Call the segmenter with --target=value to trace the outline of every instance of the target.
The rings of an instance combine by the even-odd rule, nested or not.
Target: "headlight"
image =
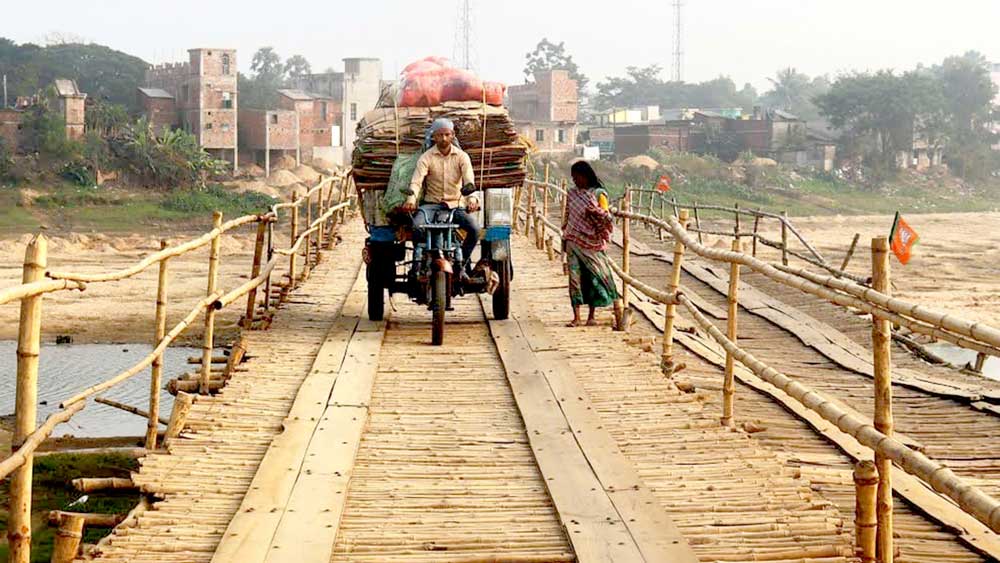
[[[504,225],[510,225],[512,216],[513,192],[512,188],[492,188],[485,190],[484,203],[484,209],[487,226]]]

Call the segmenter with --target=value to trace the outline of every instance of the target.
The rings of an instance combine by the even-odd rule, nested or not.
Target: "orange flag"
[[[906,223],[897,211],[890,234],[890,247],[892,251],[903,265],[906,265],[910,259],[912,247],[918,242],[919,238],[915,230]]]
[[[665,192],[670,190],[670,178],[666,175],[661,175],[656,187],[658,191]]]

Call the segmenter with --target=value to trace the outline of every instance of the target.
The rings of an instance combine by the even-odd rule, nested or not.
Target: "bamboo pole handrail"
[[[678,304],[676,298],[665,291],[657,289],[624,272],[619,264],[609,259],[608,263],[615,274],[626,282],[632,288],[654,300],[664,304]]]
[[[321,223],[329,218],[337,211],[348,206],[350,202],[344,202],[332,208],[328,209],[324,215],[316,219],[311,223],[309,228],[302,232],[296,234],[296,239],[293,245],[284,249],[275,249],[274,253],[287,256],[299,251],[301,245],[311,233],[317,232]]]
[[[50,414],[42,425],[26,437],[19,449],[0,463],[0,479],[6,478],[15,470],[25,463],[29,455],[33,453],[58,425],[68,420],[86,406],[86,402],[78,402],[63,410]]]
[[[990,346],[980,346],[976,348],[972,348],[975,344],[966,340],[958,335],[939,332],[944,328],[946,313],[934,311],[919,305],[910,303],[881,293],[870,287],[850,283],[841,279],[836,278],[785,266],[774,266],[780,270],[802,277],[814,283],[863,299],[889,311],[894,311],[930,325],[929,329],[936,333],[927,335],[946,340],[962,347],[967,347],[995,356],[1000,356],[1000,345],[990,342]],[[981,324],[981,333],[986,329],[997,330]],[[954,342],[950,339],[961,338],[963,343]],[[935,324],[941,325],[940,329],[933,328]],[[982,338],[972,337],[978,340],[988,341]],[[960,318],[950,322],[960,321]],[[978,323],[972,323],[973,327]]]
[[[993,346],[1000,346],[1000,330],[981,323],[968,321],[912,303],[882,295],[878,300],[884,307],[869,300],[873,293],[866,293],[866,297],[859,297],[834,291],[810,280],[781,271],[777,267],[753,257],[725,250],[706,247],[695,240],[681,229],[677,220],[671,216],[661,220],[623,211],[613,211],[620,216],[628,215],[633,219],[650,222],[664,227],[701,257],[722,262],[737,262],[778,282],[831,301],[839,305],[854,308],[897,324],[920,326],[911,319],[918,319],[924,322]]]
[[[106,381],[92,386],[61,402],[59,406],[63,408],[86,399],[94,395],[102,392],[134,376],[151,365],[154,358],[163,353],[166,348],[210,305],[221,296],[221,292],[217,291],[199,301],[191,310],[188,315],[170,330],[156,348],[141,361],[117,375]]]
[[[225,294],[220,296],[212,303],[212,307],[217,310],[221,310],[266,282],[277,265],[279,257],[276,255],[262,267],[258,276],[244,283]]]
[[[858,284],[866,285],[870,282],[869,278],[852,274],[845,271],[821,262],[796,251],[789,249],[784,249],[788,254],[793,256],[808,263],[823,269],[838,277],[849,279]],[[780,242],[771,240],[759,234],[754,234],[755,239],[760,241],[764,245],[781,250],[784,245]]]
[[[25,298],[68,289],[76,289],[82,291],[86,290],[86,284],[80,281],[68,280],[44,280],[42,281],[24,283],[1,290],[0,291],[0,305]]]
[[[197,238],[182,244],[159,251],[148,256],[133,266],[118,271],[99,274],[81,274],[66,272],[47,272],[46,276],[52,279],[67,280],[81,282],[96,282],[117,281],[133,277],[166,258],[170,258],[185,254],[208,244],[224,233],[244,225],[264,220],[265,215],[247,215],[229,221]]]
[[[995,532],[1000,533],[1000,502],[976,487],[964,481],[951,470],[921,453],[911,449],[897,439],[886,435],[876,430],[872,422],[847,412],[821,394],[768,366],[729,340],[682,292],[676,298],[690,312],[696,323],[738,361],[764,380],[773,385],[859,441],[862,445],[879,452],[908,473],[917,477],[953,501],[967,513],[971,515]]]

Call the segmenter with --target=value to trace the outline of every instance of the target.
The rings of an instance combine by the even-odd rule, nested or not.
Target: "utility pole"
[[[683,52],[682,33],[683,29],[682,22],[683,0],[674,0],[673,4],[674,12],[674,38],[673,59],[672,80],[680,83],[683,79]]]
[[[3,73],[3,80],[2,78],[3,88],[3,100],[4,98],[3,108],[5,109],[9,107],[8,103],[7,86],[7,75]]]

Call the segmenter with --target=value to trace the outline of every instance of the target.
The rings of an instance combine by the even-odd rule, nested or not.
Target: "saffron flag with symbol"
[[[912,247],[918,242],[919,238],[915,230],[906,223],[897,211],[890,234],[890,248],[900,262],[905,266],[910,259]]]
[[[670,190],[670,178],[666,175],[661,175],[656,186],[657,190],[662,192],[666,192]]]

